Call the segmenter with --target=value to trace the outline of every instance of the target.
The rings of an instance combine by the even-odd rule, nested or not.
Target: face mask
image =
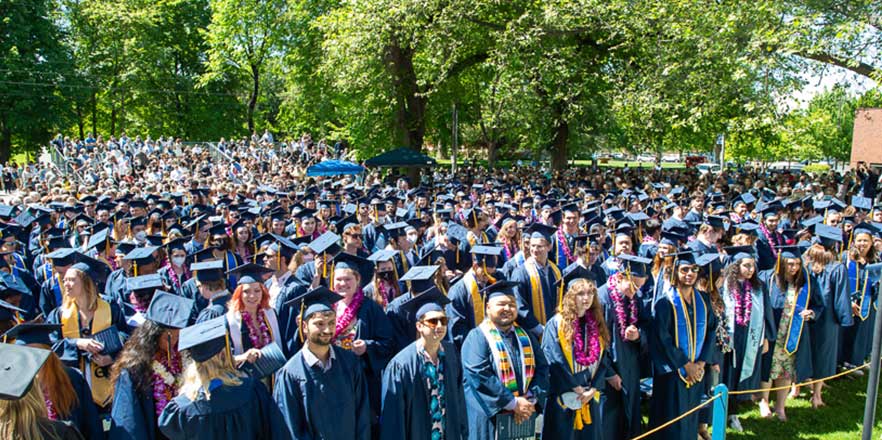
[[[172,257],[172,264],[179,267],[183,266],[184,263],[186,259],[186,257]]]
[[[385,271],[381,271],[376,273],[377,277],[384,280],[391,280],[393,276],[393,271],[389,270]]]
[[[139,231],[139,232],[135,234],[135,240],[141,243],[145,242],[146,240],[147,235],[146,231]]]

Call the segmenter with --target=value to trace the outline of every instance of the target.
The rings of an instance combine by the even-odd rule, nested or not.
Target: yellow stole
[[[113,390],[109,375],[109,370],[92,363],[89,369],[91,377],[91,386],[93,401],[100,407],[106,407],[112,400]],[[80,338],[79,310],[74,301],[70,306],[62,310],[61,319],[63,338]],[[97,307],[91,325],[91,333],[95,334],[110,327],[112,323],[110,305],[100,297],[97,302]],[[86,374],[85,357],[80,357],[80,369]]]
[[[541,280],[538,271],[537,263],[534,261],[529,261],[525,264],[528,275],[530,279],[533,307],[535,315],[540,324],[545,325],[547,321],[547,314],[545,309],[543,291],[542,293]],[[551,269],[556,279],[554,281],[560,280],[562,276],[559,269],[552,262],[546,262],[547,266]],[[557,304],[560,304],[563,294],[563,283],[559,283],[557,295]]]
[[[558,325],[558,336],[563,354],[572,374],[576,373],[572,350],[572,340],[564,336],[563,329],[564,324],[561,316]],[[592,424],[589,404],[583,404],[581,408],[575,411],[575,414],[573,426],[574,430],[582,430],[584,426]],[[604,354],[604,348],[602,339],[600,342],[600,352],[597,361],[597,367],[592,377],[599,370],[600,362]],[[593,399],[595,402],[599,402],[600,394],[596,390]],[[573,329],[574,332],[580,329]],[[586,345],[589,342],[585,341]]]
[[[473,307],[475,323],[481,323],[484,319],[484,304],[479,291],[478,285],[473,274],[468,272],[462,278],[463,282],[471,297]]]

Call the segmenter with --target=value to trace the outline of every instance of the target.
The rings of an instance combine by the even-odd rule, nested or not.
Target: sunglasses
[[[693,273],[698,273],[700,269],[696,266],[692,266],[694,267],[678,268],[679,272],[684,273],[692,272]]]
[[[440,326],[446,326],[448,322],[448,317],[438,317],[434,318],[429,318],[419,321],[426,325],[433,328]]]

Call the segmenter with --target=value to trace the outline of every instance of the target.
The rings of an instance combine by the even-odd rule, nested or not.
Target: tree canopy
[[[362,158],[399,147],[446,154],[452,142],[451,112],[458,111],[460,142],[474,157],[549,158],[555,167],[602,149],[641,152],[709,151],[720,134],[726,135],[733,157],[775,158],[795,152],[810,159],[847,157],[855,105],[879,104],[877,90],[859,98],[838,87],[820,95],[805,109],[782,109],[781,101],[804,85],[805,71],[836,66],[878,83],[882,78],[882,5],[879,1],[791,0],[753,2],[582,0],[523,1],[405,0],[1,0],[0,51],[0,161],[13,151],[34,150],[57,132],[85,138],[88,134],[170,136],[196,141],[246,135],[265,128],[292,138],[309,131],[314,138],[345,139]]]

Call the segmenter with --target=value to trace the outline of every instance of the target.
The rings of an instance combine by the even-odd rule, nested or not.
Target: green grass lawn
[[[727,432],[727,439],[770,439],[783,440],[787,439],[848,440],[859,439],[861,435],[864,406],[866,399],[867,375],[856,379],[848,376],[834,380],[829,387],[824,389],[824,399],[826,406],[816,410],[811,408],[809,388],[803,386],[801,396],[795,399],[788,399],[786,412],[789,420],[783,423],[774,418],[764,419],[760,417],[757,405],[749,402],[742,403],[739,413],[744,433]],[[874,430],[877,437],[882,430],[881,413],[882,406],[877,399],[877,413]]]

